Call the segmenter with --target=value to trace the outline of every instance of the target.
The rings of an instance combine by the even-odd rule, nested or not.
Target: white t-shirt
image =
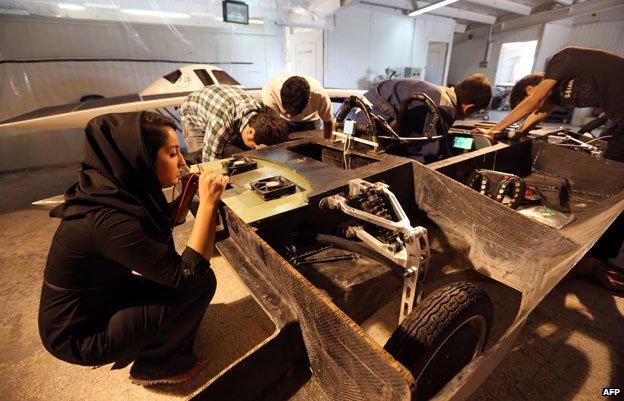
[[[310,76],[302,74],[282,74],[271,79],[263,86],[261,94],[262,102],[266,105],[277,111],[284,118],[294,122],[303,122],[314,121],[320,119],[325,122],[331,121],[333,118],[330,98],[325,90],[318,80]],[[294,76],[299,76],[307,80],[310,87],[310,98],[304,110],[298,115],[290,118],[286,118],[286,112],[282,105],[280,92],[284,82]]]

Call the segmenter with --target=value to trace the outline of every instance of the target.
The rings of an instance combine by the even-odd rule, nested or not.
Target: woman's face
[[[176,185],[180,177],[180,168],[186,165],[179,148],[179,141],[175,132],[172,128],[166,127],[167,136],[166,137],[165,143],[159,150],[156,157],[155,167],[158,180],[165,187]]]

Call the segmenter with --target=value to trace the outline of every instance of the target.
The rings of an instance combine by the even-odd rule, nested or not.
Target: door
[[[309,75],[323,83],[323,34],[322,30],[312,29],[306,29],[298,32],[295,30],[290,38],[290,47],[293,73],[297,73]]]
[[[446,65],[448,43],[444,42],[429,42],[426,61],[425,76],[425,81],[438,85],[443,85],[444,73]]]

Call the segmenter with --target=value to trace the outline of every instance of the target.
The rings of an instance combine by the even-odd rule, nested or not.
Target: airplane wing
[[[84,128],[89,120],[97,116],[109,113],[131,112],[175,106],[179,106],[190,92],[180,92],[167,94],[147,95],[134,94],[101,99],[89,100],[84,102],[43,108],[0,122],[0,129],[11,129],[17,132],[24,132],[56,130],[75,128]]]
[[[5,120],[0,122],[0,129],[10,129],[16,132],[27,132],[57,130],[77,128],[84,128],[89,120],[97,116],[109,113],[134,112],[144,110],[179,106],[190,92],[179,92],[166,94],[146,95],[135,94],[101,99],[89,100],[84,102],[43,108]],[[334,89],[327,89],[332,101],[341,102],[351,95],[361,96],[366,91],[362,90]],[[255,96],[260,96],[260,89],[248,89]]]

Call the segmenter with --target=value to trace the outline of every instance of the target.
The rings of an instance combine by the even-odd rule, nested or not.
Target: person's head
[[[276,113],[272,111],[267,107],[264,107],[255,113],[241,131],[242,140],[246,147],[253,149],[260,145],[272,145],[286,141],[289,134],[286,122]]]
[[[526,97],[532,94],[535,88],[542,81],[544,77],[544,73],[539,72],[537,73],[533,73],[526,76],[519,80],[514,86],[510,94],[510,104],[512,109],[522,102]]]
[[[176,126],[172,120],[158,113],[145,111],[141,114],[140,125],[143,142],[149,158],[154,168],[158,181],[165,187],[177,184],[180,177],[180,168],[186,164],[180,150],[179,141],[175,132]]]
[[[307,105],[310,98],[310,86],[307,80],[300,76],[292,76],[284,82],[280,91],[281,102],[287,114],[287,117],[293,117],[299,115]]]
[[[488,107],[490,103],[492,94],[491,83],[489,79],[483,74],[473,74],[456,85],[454,89],[457,96],[458,106],[460,113],[464,116],[468,116]]]

